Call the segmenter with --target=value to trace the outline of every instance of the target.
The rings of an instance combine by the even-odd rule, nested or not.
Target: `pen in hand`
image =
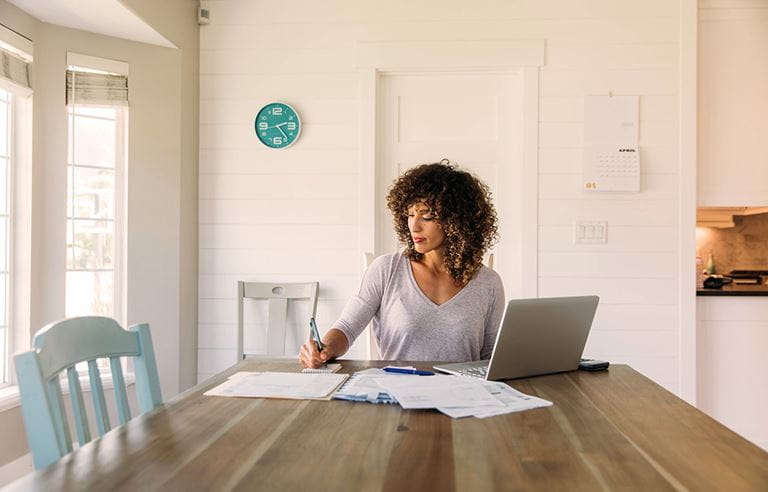
[[[318,352],[322,352],[325,348],[325,346],[322,342],[319,333],[314,317],[311,317],[309,322],[310,326],[310,337],[316,344]]]

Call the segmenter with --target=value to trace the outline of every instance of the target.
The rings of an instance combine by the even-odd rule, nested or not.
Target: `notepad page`
[[[340,370],[342,364],[327,364],[318,368],[306,368],[302,369],[302,373],[334,373]]]

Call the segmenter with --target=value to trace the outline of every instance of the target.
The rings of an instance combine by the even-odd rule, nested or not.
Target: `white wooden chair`
[[[492,252],[487,252],[484,256],[483,262],[488,268],[493,269],[494,269],[494,253]]]
[[[319,282],[295,283],[271,283],[238,281],[238,337],[237,362],[245,359],[244,346],[244,302],[245,298],[268,300],[268,316],[266,332],[266,351],[268,355],[285,355],[286,351],[285,347],[288,304],[289,300],[309,299],[309,307],[306,320],[308,334],[309,318],[315,317],[317,305]]]

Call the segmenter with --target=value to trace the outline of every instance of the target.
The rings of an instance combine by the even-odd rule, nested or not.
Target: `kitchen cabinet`
[[[697,297],[697,407],[723,424],[768,451],[768,380],[768,358],[765,353],[768,348],[768,297]]]
[[[768,134],[768,3],[745,0],[712,0],[701,2],[699,9],[698,84],[698,206],[755,206],[768,205],[768,151],[766,145]]]

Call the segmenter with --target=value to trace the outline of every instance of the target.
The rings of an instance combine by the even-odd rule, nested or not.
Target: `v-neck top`
[[[343,332],[351,345],[369,323],[380,350],[382,359],[391,360],[471,361],[490,358],[504,308],[504,291],[500,277],[496,272],[484,266],[480,268],[472,279],[451,299],[439,305],[428,298],[417,284],[408,258],[401,252],[377,257],[365,273],[359,292],[348,301],[340,317],[333,326]]]

